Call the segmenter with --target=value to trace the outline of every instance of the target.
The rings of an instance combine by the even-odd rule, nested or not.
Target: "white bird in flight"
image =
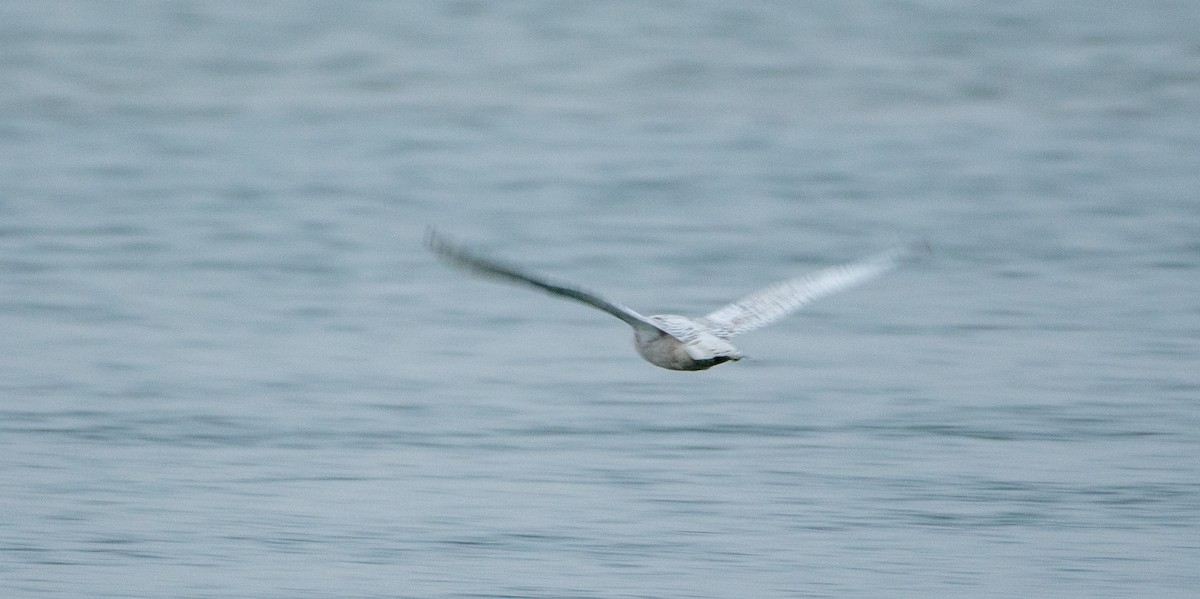
[[[670,370],[699,371],[729,361],[736,361],[745,356],[728,341],[734,336],[769,324],[818,299],[870,280],[927,251],[929,245],[922,243],[896,247],[855,261],[821,270],[777,283],[755,292],[699,318],[671,315],[645,316],[629,308],[572,285],[529,273],[510,265],[482,257],[449,241],[430,228],[424,238],[427,248],[448,262],[476,273],[534,287],[548,293],[577,301],[606,312],[630,325],[634,330],[634,345],[640,355],[651,364]]]

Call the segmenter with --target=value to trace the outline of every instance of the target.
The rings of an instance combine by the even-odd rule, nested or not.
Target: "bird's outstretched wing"
[[[772,285],[742,298],[703,317],[700,321],[711,328],[713,334],[724,339],[762,327],[816,300],[872,279],[923,253],[928,252],[928,245],[923,243],[897,247],[853,262],[828,268]]]
[[[551,294],[567,298],[597,308],[622,320],[636,329],[653,329],[669,333],[646,317],[627,307],[604,299],[593,293],[568,284],[559,282],[524,272],[520,269],[494,260],[484,258],[452,243],[431,228],[426,231],[425,244],[428,249],[446,261],[473,272],[511,282],[530,286]]]

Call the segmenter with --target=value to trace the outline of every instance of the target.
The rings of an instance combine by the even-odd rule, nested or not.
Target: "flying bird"
[[[722,363],[741,359],[745,356],[729,342],[732,337],[767,325],[818,299],[873,279],[928,250],[928,245],[923,243],[900,246],[844,264],[831,267],[774,284],[741,298],[702,317],[695,318],[677,315],[661,315],[645,316],[630,308],[573,285],[527,272],[518,267],[481,256],[449,241],[431,228],[426,233],[425,244],[428,249],[449,263],[475,273],[531,287],[597,308],[627,323],[634,329],[634,345],[641,357],[652,364],[669,370],[692,371],[704,370]]]

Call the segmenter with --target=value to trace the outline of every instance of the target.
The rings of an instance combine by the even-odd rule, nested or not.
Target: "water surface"
[[[767,1],[739,3],[160,3],[114,2],[6,3],[0,13],[0,472],[0,588],[11,597],[1068,597],[1191,596],[1200,584],[1200,348],[1200,154],[1200,44],[1194,3],[1032,2],[799,5]],[[638,360],[623,324],[599,312],[449,271],[420,249],[421,233],[430,222],[487,252],[584,284],[643,311],[701,314],[763,284],[913,239],[930,239],[932,258],[737,340],[750,359],[701,373],[662,372]]]

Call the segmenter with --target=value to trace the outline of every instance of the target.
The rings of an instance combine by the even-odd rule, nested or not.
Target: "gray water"
[[[4,2],[0,8],[0,596],[13,597],[1192,597],[1200,583],[1200,9],[1195,2],[1088,2],[503,2]],[[909,240],[929,239],[930,258],[736,340],[749,359],[696,374],[661,371],[637,359],[626,326],[598,311],[447,270],[420,247],[429,223],[483,251],[597,290],[643,311],[699,315],[761,285]]]

